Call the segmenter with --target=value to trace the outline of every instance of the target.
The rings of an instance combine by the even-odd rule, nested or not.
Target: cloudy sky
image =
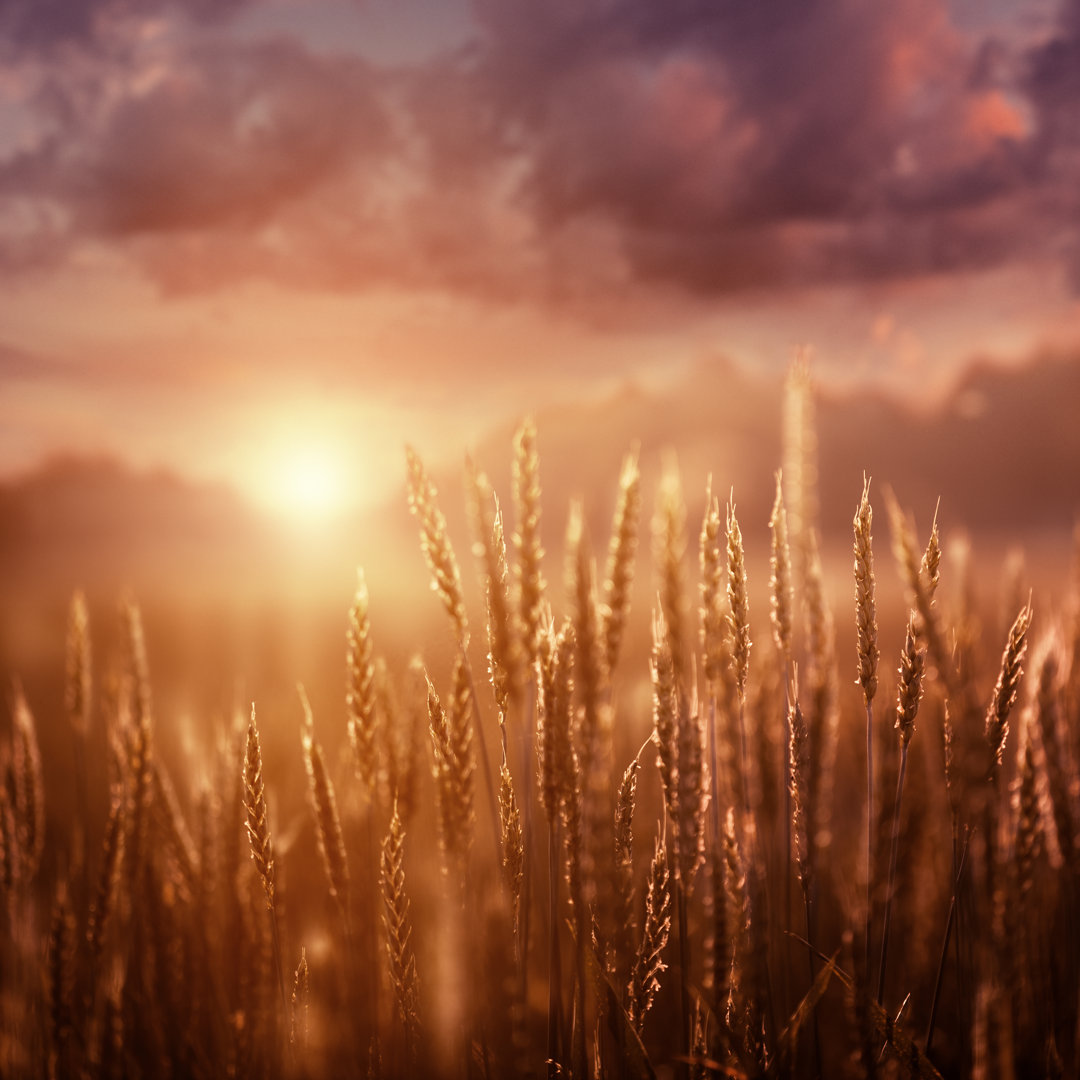
[[[309,489],[334,465],[357,499],[397,481],[404,437],[435,453],[476,439],[492,421],[548,402],[606,395],[625,380],[660,385],[716,355],[778,373],[799,344],[812,344],[821,380],[932,396],[978,354],[1018,364],[1039,350],[1080,346],[1080,0],[547,0],[0,0],[0,476],[21,472],[60,450],[104,454],[234,483],[265,502],[305,468]]]

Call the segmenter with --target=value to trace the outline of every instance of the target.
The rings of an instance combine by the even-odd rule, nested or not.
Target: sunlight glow
[[[266,497],[275,510],[302,520],[324,520],[343,510],[346,499],[346,485],[340,459],[324,447],[309,445],[290,449],[278,458],[270,474],[266,478]]]

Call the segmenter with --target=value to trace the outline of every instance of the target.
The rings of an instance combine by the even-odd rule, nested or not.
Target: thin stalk
[[[87,857],[87,836],[86,823],[89,819],[89,803],[86,758],[86,733],[80,729],[75,733],[73,743],[76,786],[79,815],[76,828],[80,834],[82,849],[81,887],[83,904],[89,901],[90,894],[90,880],[89,861]]]
[[[368,973],[368,993],[367,1000],[369,1027],[366,1033],[368,1045],[379,1030],[379,969],[377,915],[379,900],[377,874],[365,875],[371,886],[364,898],[365,910],[365,942],[366,958],[365,967]],[[379,866],[379,843],[376,833],[375,810],[375,796],[373,791],[365,808],[367,853],[366,866]]]
[[[785,932],[792,929],[792,842],[791,825],[792,813],[790,785],[784,781],[784,852],[783,861],[784,883],[784,909],[781,929],[785,931],[784,938],[785,963],[784,970],[785,1013],[789,1013],[792,1005],[791,980],[792,961],[791,952],[791,937]],[[788,662],[785,662],[784,753],[791,742],[790,713],[790,697],[791,675]],[[786,774],[786,764],[783,770]]]
[[[463,643],[459,643],[467,676],[474,723],[474,728],[480,753],[481,764],[489,805],[489,815],[493,834],[494,850],[497,865],[501,865],[501,851],[500,818],[492,774],[491,762],[483,729],[478,697],[470,663]]]
[[[272,941],[277,977],[282,1005],[284,1011],[283,1015],[288,1018],[288,1003],[286,998],[281,949],[276,906],[270,909],[272,933]]]
[[[560,1075],[559,1060],[560,1053],[561,1003],[561,967],[559,941],[559,884],[560,872],[558,855],[559,851],[558,821],[554,821],[548,832],[549,913],[549,952],[547,1046],[548,1080],[554,1080]]]
[[[964,1004],[967,1000],[966,991],[966,982],[962,960],[961,940],[963,935],[964,913],[963,897],[958,888],[955,917],[956,931],[953,937],[954,953],[958,993],[959,1036],[961,1053],[960,1058],[961,1063],[967,1061],[966,1033],[967,1025]],[[958,814],[953,813],[953,879],[960,882],[960,868],[962,857],[960,845],[960,830]]]
[[[683,1078],[689,1078],[689,1068],[688,1061],[692,1044],[692,1018],[690,1002],[688,970],[689,966],[689,951],[686,896],[681,878],[673,874],[678,922],[678,944],[680,971],[680,1060],[677,1065],[676,1075]]]
[[[814,939],[812,925],[812,911],[811,894],[809,889],[804,889],[804,900],[807,944],[808,948],[808,964],[810,980],[810,986],[813,987],[816,976],[814,959],[816,950],[813,943]],[[815,1077],[822,1077],[821,1041],[816,1004],[812,1011],[815,1070]]]
[[[749,783],[748,754],[745,719],[745,694],[739,694],[738,718],[741,746],[744,820],[747,824],[749,841],[748,845],[749,867],[747,874],[747,887],[752,919],[766,919],[767,907],[766,884],[759,860],[757,846],[757,829],[753,822],[749,794]],[[765,970],[765,989],[769,1000],[767,1009],[762,1009],[770,1039],[777,1026],[774,1014],[776,1006],[771,974],[766,955]]]
[[[925,1055],[929,1057],[932,1047],[938,1009],[948,951],[950,937],[957,911],[959,890],[968,848],[968,837],[965,841],[954,879],[954,884],[936,978],[925,1043]]]
[[[898,853],[902,791],[905,776],[908,750],[907,745],[901,748],[901,759],[894,807],[889,874],[884,921],[877,995],[877,1001],[879,1005],[883,1004],[886,973],[887,948],[889,938],[894,885]]]
[[[710,684],[708,703],[709,727],[710,781],[710,800],[713,846],[719,845],[721,836],[721,829],[718,790],[717,768],[718,763],[716,727],[716,696],[714,687]]]
[[[585,1024],[586,1012],[585,949],[586,920],[579,888],[575,903],[576,943],[576,970],[577,988],[575,998],[575,1027],[573,1043],[574,1069],[573,1073],[575,1080],[588,1080],[588,1070],[587,1041]]]
[[[740,739],[740,746],[743,806],[745,816],[749,818],[751,811],[749,792],[749,786],[748,765],[749,759],[745,719],[745,695],[740,692],[738,708],[738,723]]]
[[[522,771],[521,776],[522,793],[521,798],[523,821],[523,841],[524,851],[521,908],[520,976],[523,1002],[527,1000],[528,977],[527,970],[529,939],[533,849],[532,840],[532,811],[531,788],[533,753],[533,730],[535,722],[535,709],[536,691],[534,683],[530,681],[527,691],[527,704],[524,710],[521,737]]]
[[[871,977],[871,953],[873,878],[874,862],[873,837],[874,808],[873,789],[873,714],[872,701],[868,700],[866,704],[866,750],[867,772],[867,864],[865,931],[865,959],[867,978]]]

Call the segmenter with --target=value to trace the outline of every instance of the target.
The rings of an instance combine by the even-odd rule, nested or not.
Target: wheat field
[[[247,702],[199,753],[200,767],[167,752],[138,602],[122,602],[117,662],[104,664],[85,599],[70,603],[64,695],[71,791],[48,790],[31,698],[15,682],[0,763],[0,1075],[7,1077],[673,1077],[1076,1076],[1080,1067],[1080,947],[1074,921],[1080,878],[1080,604],[1074,582],[1056,589],[1057,610],[1037,610],[1024,592],[999,616],[999,582],[976,582],[970,561],[947,561],[934,507],[902,508],[880,476],[853,492],[844,604],[831,599],[820,553],[813,396],[807,370],[794,367],[784,388],[784,441],[766,550],[746,550],[736,497],[718,477],[683,477],[669,460],[652,506],[646,506],[635,450],[620,473],[610,538],[591,536],[584,507],[544,505],[539,432],[526,420],[513,443],[513,490],[496,493],[476,464],[465,466],[473,552],[454,552],[436,488],[418,454],[406,452],[407,492],[434,595],[447,617],[439,645],[417,640],[413,662],[384,661],[368,595],[379,588],[379,567],[367,566],[342,608],[340,708],[314,711],[303,686],[286,702]],[[561,522],[569,514],[562,550],[542,550],[540,516]],[[288,736],[265,730],[268,706],[293,718]],[[643,564],[651,575],[651,604],[631,605]],[[688,515],[688,485],[707,490],[701,521]],[[462,553],[475,558],[481,590],[466,587]],[[48,809],[58,795],[72,811],[59,820]],[[425,651],[450,658],[426,667]]]

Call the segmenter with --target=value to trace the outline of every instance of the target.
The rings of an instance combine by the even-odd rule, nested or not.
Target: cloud
[[[197,23],[220,24],[251,0],[73,0],[4,0],[0,5],[0,41],[5,42],[3,49],[16,55],[99,49],[122,28],[164,15],[177,15]]]
[[[33,61],[33,89],[22,102],[39,119],[39,138],[0,162],[0,234],[19,234],[22,254],[9,273],[38,258],[56,261],[90,241],[121,251],[170,292],[210,291],[247,278],[269,278],[294,288],[350,290],[384,287],[457,291],[499,302],[529,302],[591,312],[658,288],[700,300],[738,291],[962,273],[1048,256],[1080,264],[1075,225],[1080,175],[1080,5],[1067,0],[1051,36],[1035,43],[953,25],[943,0],[903,0],[878,6],[852,0],[729,5],[708,0],[554,0],[475,0],[476,37],[468,46],[404,66],[379,66],[345,50],[317,53],[294,37],[242,39],[209,0],[91,0],[86,5],[9,3],[0,18]],[[83,43],[79,64],[44,60],[34,50],[38,43]]]

